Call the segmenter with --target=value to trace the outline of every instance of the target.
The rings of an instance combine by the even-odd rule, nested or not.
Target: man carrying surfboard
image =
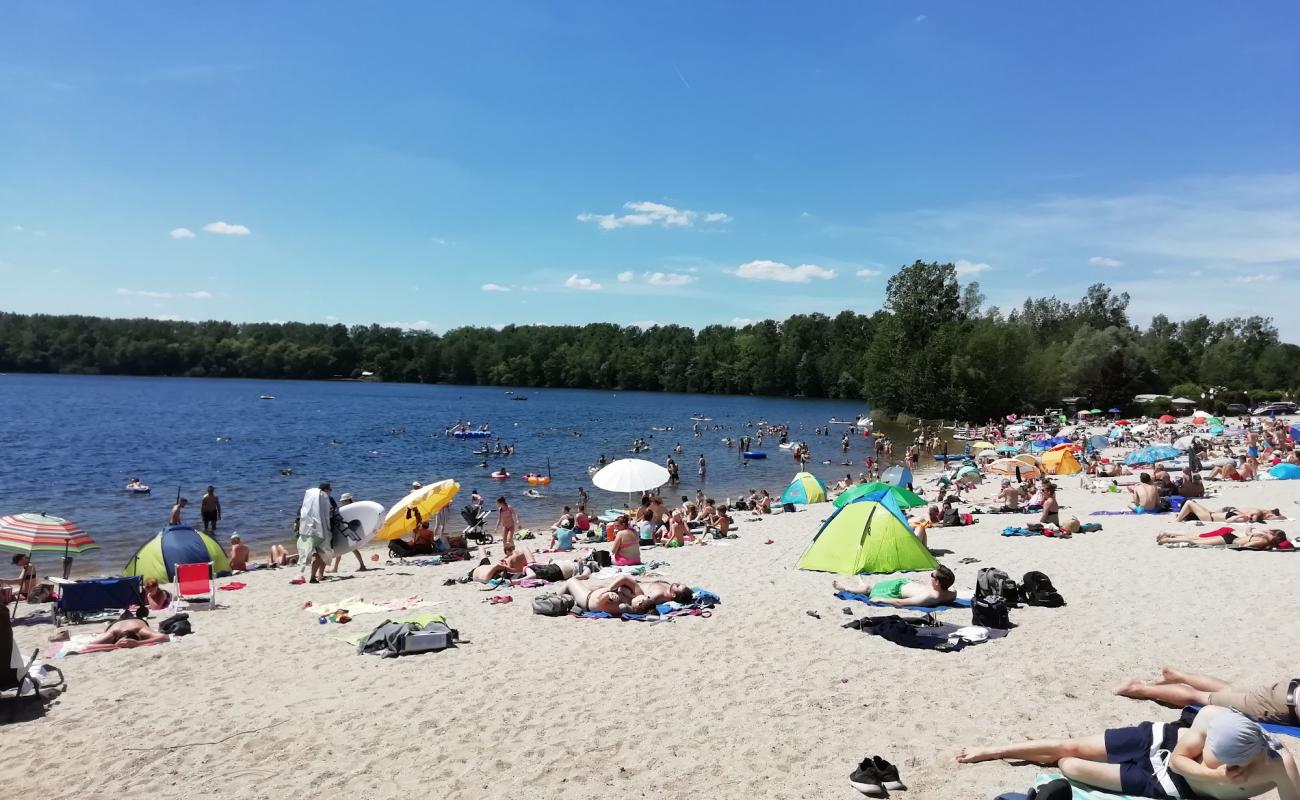
[[[359,548],[352,551],[358,562],[358,571],[368,571],[368,567],[365,564]],[[353,502],[353,496],[349,493],[345,492],[340,497],[338,504],[340,508],[347,506]],[[342,559],[342,553],[335,556],[332,566],[329,571],[333,573],[337,573]]]

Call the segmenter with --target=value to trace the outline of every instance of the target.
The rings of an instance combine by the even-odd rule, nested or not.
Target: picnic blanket
[[[622,621],[655,622],[667,622],[681,616],[694,616],[709,617],[713,607],[721,603],[721,598],[710,591],[697,587],[692,587],[693,595],[692,602],[685,604],[674,602],[661,603],[656,606],[657,614],[639,614],[625,613],[619,617]],[[616,617],[606,612],[585,611],[571,615],[578,619],[612,619]]]
[[[851,600],[864,603],[871,606],[898,609],[908,609],[926,613],[934,613],[962,609],[970,609],[971,605],[970,600],[957,598],[952,605],[924,606],[906,606],[900,607],[874,600],[867,595],[845,591],[835,592],[835,597],[842,600]]]

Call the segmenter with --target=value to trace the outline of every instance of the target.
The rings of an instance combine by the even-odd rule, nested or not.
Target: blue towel
[[[1001,535],[1009,537],[1016,536],[1039,536],[1043,535],[1041,531],[1033,531],[1026,528],[1009,526],[1009,527],[1004,528]]]
[[[721,598],[717,595],[707,590],[697,587],[692,587],[693,594],[693,600],[691,605],[695,607],[703,607],[716,605],[721,603]]]
[[[953,605],[899,607],[873,600],[867,595],[840,591],[834,595],[840,600],[853,600],[877,607],[894,608],[900,610],[914,610],[930,613],[962,609],[967,609],[971,607],[970,601],[961,599],[955,600]]]

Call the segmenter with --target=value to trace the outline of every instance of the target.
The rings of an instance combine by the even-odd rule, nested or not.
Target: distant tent
[[[211,536],[187,526],[166,526],[138,550],[127,563],[123,570],[124,576],[138,575],[144,578],[155,578],[162,584],[174,579],[176,565],[194,563],[212,563],[216,575],[227,575],[231,572],[228,559],[221,547]]]
[[[818,477],[806,472],[801,472],[796,474],[792,482],[783,492],[779,499],[780,504],[804,504],[825,502],[827,498],[827,487]]]
[[[911,487],[913,484],[913,476],[911,470],[907,467],[899,465],[894,465],[885,470],[881,477],[881,482],[902,487]]]
[[[885,573],[933,570],[937,565],[936,560],[902,521],[883,504],[871,501],[850,503],[825,522],[796,565],[801,569],[845,574]]]
[[[879,482],[855,484],[835,498],[834,503],[838,509],[850,503],[865,501],[879,501],[887,495],[893,497],[901,508],[913,508],[927,505],[926,501],[911,491],[905,488]]]
[[[1285,463],[1281,463],[1271,468],[1269,473],[1273,478],[1281,480],[1293,480],[1300,479],[1300,465]]]
[[[1066,449],[1048,451],[1042,455],[1042,463],[1043,471],[1049,475],[1074,475],[1082,472],[1082,467],[1071,450]]]

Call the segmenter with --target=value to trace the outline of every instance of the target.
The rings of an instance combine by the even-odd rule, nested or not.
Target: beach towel
[[[239,582],[232,582],[216,587],[220,590],[232,591],[246,589],[246,584]]]
[[[89,644],[95,635],[80,635],[67,641],[54,643],[49,649],[46,655],[46,659],[61,659],[72,655],[83,654],[90,654],[120,649],[112,644]],[[142,647],[171,642],[174,638],[165,641],[159,641],[144,643],[138,643],[136,647]]]
[[[901,607],[873,600],[867,595],[841,591],[835,593],[835,597],[842,600],[851,600],[864,603],[871,606],[897,609],[902,610],[912,610],[927,613],[934,613],[962,609],[970,609],[972,601],[959,598],[951,605]]]
[[[1091,512],[1090,516],[1112,516],[1135,515],[1160,515],[1170,513],[1166,511],[1139,511],[1131,510],[1103,510]]]
[[[1042,531],[1034,531],[1026,528],[1010,526],[1003,529],[1001,535],[1007,537],[1021,537],[1038,536],[1043,535]]]
[[[927,618],[910,618],[893,615],[878,617],[867,617],[856,619],[841,626],[878,636],[905,648],[935,650],[942,652],[955,652],[975,643],[961,635],[954,637],[964,626],[949,624],[927,624]],[[1008,633],[1004,630],[982,628],[983,633],[981,641],[1002,638]]]
[[[1071,783],[1071,800],[1141,800],[1143,799],[1119,793],[1113,793],[1076,784]],[[1034,788],[1054,780],[1061,779],[1062,775],[1040,774],[1034,778]]]
[[[346,610],[350,616],[375,613],[392,613],[443,604],[448,601],[430,601],[418,596],[399,598],[375,602],[368,602],[358,596],[343,599],[335,603],[316,603],[308,600],[302,608],[317,617],[338,610]]]

